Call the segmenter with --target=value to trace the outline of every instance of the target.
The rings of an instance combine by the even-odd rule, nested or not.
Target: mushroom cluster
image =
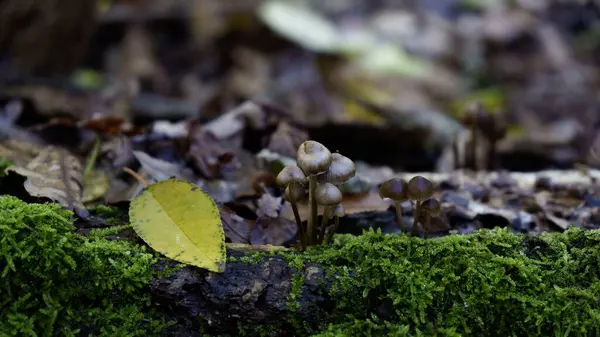
[[[438,201],[433,198],[434,188],[433,184],[428,180],[421,176],[415,176],[407,183],[404,179],[398,178],[393,178],[383,183],[379,190],[380,197],[384,199],[388,198],[394,201],[397,215],[398,225],[402,233],[406,231],[402,221],[401,207],[401,203],[410,200],[415,201],[415,206],[413,210],[414,220],[412,228],[411,235],[418,236],[418,229],[417,225],[419,221],[423,219],[424,231],[424,237],[427,238],[429,231],[429,225],[432,217],[437,217],[440,213],[440,205]]]
[[[297,152],[296,165],[291,165],[284,167],[277,177],[277,184],[285,188],[285,199],[291,203],[297,225],[299,230],[300,244],[302,250],[308,246],[324,242],[328,222],[331,217],[335,217],[335,226],[329,230],[327,241],[331,241],[339,222],[339,217],[344,216],[344,210],[341,204],[342,194],[337,186],[351,179],[355,174],[355,166],[352,160],[338,153],[332,153],[323,145],[315,141],[310,140],[301,144]],[[297,208],[297,202],[305,198],[306,194],[306,187],[308,187],[308,201],[310,210],[306,230],[303,226]],[[319,204],[324,206],[323,219],[320,228],[317,228],[317,208]]]
[[[488,156],[486,160],[487,169],[495,169],[497,158],[497,145],[499,141],[503,139],[506,135],[508,128],[507,124],[501,113],[491,113],[484,108],[482,103],[478,101],[473,101],[466,107],[465,115],[462,119],[462,123],[469,127],[471,136],[469,143],[469,148],[466,154],[466,159],[467,167],[474,170],[477,170],[477,149],[480,135],[483,136],[489,147]],[[455,155],[455,163],[459,163],[456,159],[457,155]]]

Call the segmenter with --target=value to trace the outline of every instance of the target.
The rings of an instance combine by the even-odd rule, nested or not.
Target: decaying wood
[[[151,285],[151,291],[155,300],[164,307],[169,315],[178,319],[178,323],[171,335],[195,337],[203,324],[210,334],[239,336],[238,322],[244,321],[244,326],[280,326],[280,331],[273,331],[272,336],[286,336],[286,332],[294,331],[293,322],[302,322],[313,328],[317,327],[320,318],[325,317],[333,308],[333,299],[329,297],[328,292],[332,282],[325,274],[321,266],[307,263],[301,271],[289,265],[279,256],[265,258],[262,263],[251,264],[233,261],[228,263],[225,271],[221,274],[211,273],[195,268],[186,267],[165,278],[153,281]],[[289,298],[294,275],[302,275],[303,281],[300,295],[294,299]],[[230,250],[227,255],[239,258],[248,255]],[[290,302],[295,303],[292,310],[289,306]]]

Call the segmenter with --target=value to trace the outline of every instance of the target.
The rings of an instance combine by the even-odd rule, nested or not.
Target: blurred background
[[[244,133],[237,146],[254,155],[266,149],[284,156],[294,156],[296,146],[309,137],[356,160],[407,171],[448,171],[462,166],[454,153],[464,151],[470,137],[464,115],[470,103],[478,100],[487,113],[498,117],[505,124],[497,142],[497,159],[491,168],[524,171],[598,165],[595,148],[600,149],[599,127],[598,72],[600,41],[600,2],[571,0],[244,0],[0,0],[0,106],[6,106],[0,124],[3,138],[28,137],[18,130],[33,131],[45,141],[66,146],[76,153],[87,153],[94,140],[81,134],[73,124],[120,135],[159,134],[169,139],[185,136],[194,125],[202,125],[251,101],[265,113],[258,118],[244,110]],[[219,141],[238,131],[239,119],[233,118],[214,133]],[[158,158],[173,161],[173,151],[161,151],[158,141],[145,151]],[[11,115],[10,102],[20,102],[19,113]],[[480,142],[478,151],[485,153],[490,145]]]

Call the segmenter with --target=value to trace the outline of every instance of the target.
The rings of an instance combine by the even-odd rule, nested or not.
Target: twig
[[[123,167],[123,171],[131,175],[141,184],[146,188],[148,187],[148,181],[139,175],[139,174],[127,167],[125,167],[124,169]]]

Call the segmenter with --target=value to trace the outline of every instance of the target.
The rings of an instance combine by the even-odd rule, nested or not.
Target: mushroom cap
[[[332,160],[328,169],[325,173],[319,176],[319,182],[328,182],[337,185],[344,183],[353,177],[354,177],[356,171],[354,162],[348,158],[338,153],[332,153]]]
[[[332,207],[331,211],[330,212],[330,218],[335,217],[333,216],[341,217],[345,216],[345,212],[344,208],[341,203]]]
[[[423,210],[427,211],[430,214],[435,217],[435,216],[439,216],[439,215],[441,211],[440,203],[435,199],[434,198],[430,198],[423,202],[421,206]]]
[[[327,206],[332,206],[340,203],[342,199],[342,195],[339,189],[334,185],[330,183],[324,183],[318,185],[316,189],[315,195],[316,203]]]
[[[379,194],[382,199],[388,198],[398,202],[402,202],[409,199],[408,194],[408,186],[407,182],[403,179],[399,178],[392,178],[382,184],[379,190]]]
[[[292,182],[298,182],[305,185],[307,179],[302,170],[298,166],[294,165],[289,165],[284,167],[278,175],[276,179],[277,184],[283,187],[287,185]]]
[[[420,176],[414,176],[408,183],[408,195],[410,199],[417,201],[424,201],[432,197],[434,192],[434,187],[432,183],[424,177]]]
[[[296,184],[288,185],[286,188],[284,192],[284,199],[290,202],[293,200],[291,200],[290,191],[293,191],[295,200],[297,202],[305,198],[306,194],[306,190],[305,189],[302,185],[295,183]],[[290,189],[291,186],[293,186],[293,189]]]
[[[299,168],[304,172],[306,176],[321,174],[327,171],[332,161],[332,153],[323,145],[315,141],[309,140],[301,144],[298,149],[296,161]]]

